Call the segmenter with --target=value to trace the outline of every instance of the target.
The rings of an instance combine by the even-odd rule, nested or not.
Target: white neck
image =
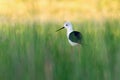
[[[67,37],[69,37],[69,34],[73,31],[72,27],[68,28],[67,29]]]

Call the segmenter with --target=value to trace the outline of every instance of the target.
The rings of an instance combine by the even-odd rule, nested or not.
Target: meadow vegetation
[[[75,0],[73,1],[63,0],[9,0],[11,1],[5,0],[0,0],[0,80],[120,80],[120,41],[120,17],[119,13],[120,11],[119,4],[120,0],[90,0],[92,1],[86,0]],[[74,26],[74,30],[80,31],[83,36],[83,45],[79,46],[73,47],[69,44],[66,35],[66,29],[58,32],[55,31],[59,28],[62,27],[65,20],[70,20]]]
[[[120,67],[120,36],[120,31],[119,33],[120,28],[120,24],[119,20],[107,20],[102,23],[91,21],[85,21],[81,23],[77,23],[75,22],[73,23],[75,30],[76,30],[80,31],[83,35],[84,43],[82,46],[71,47],[68,42],[66,36],[66,31],[64,30],[56,33],[55,31],[59,28],[57,22],[57,24],[52,22],[42,23],[40,23],[34,22],[30,24],[28,23],[21,24],[21,23],[10,24],[6,24],[0,25],[0,65],[1,63],[0,70],[0,79],[3,80],[17,80],[15,79],[22,80],[119,80],[120,71],[119,67]]]

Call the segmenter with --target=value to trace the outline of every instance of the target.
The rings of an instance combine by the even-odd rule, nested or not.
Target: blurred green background
[[[0,0],[0,80],[120,80],[120,23],[120,1],[118,0],[61,0]],[[55,32],[58,28],[62,27],[65,21],[71,21],[75,30],[79,31],[83,34],[84,45],[80,46],[71,47],[71,46],[68,42],[66,35],[66,29],[59,32]]]

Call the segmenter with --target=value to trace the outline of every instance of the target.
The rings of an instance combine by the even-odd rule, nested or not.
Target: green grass
[[[63,30],[56,33],[55,31],[63,25],[63,23],[52,22],[42,23],[32,22],[34,23],[16,23],[0,24],[0,80],[119,80],[120,78],[120,57],[120,24],[120,20],[106,20],[102,22],[88,21],[84,21],[80,23],[73,22],[74,29],[79,31],[83,34],[84,44],[81,46],[71,47],[68,42],[66,36],[66,30]]]

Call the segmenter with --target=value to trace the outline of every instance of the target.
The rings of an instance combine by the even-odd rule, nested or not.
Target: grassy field
[[[81,46],[71,47],[68,42],[66,36],[66,30],[62,30],[62,31],[56,33],[55,31],[62,26],[63,26],[63,23],[52,22],[40,23],[36,22],[28,23],[16,23],[0,24],[0,80],[120,80],[120,27],[120,20],[104,20],[103,22],[91,21],[87,21],[87,20],[80,23],[72,22],[75,30],[76,30],[80,31],[83,35],[84,40],[84,44]]]

